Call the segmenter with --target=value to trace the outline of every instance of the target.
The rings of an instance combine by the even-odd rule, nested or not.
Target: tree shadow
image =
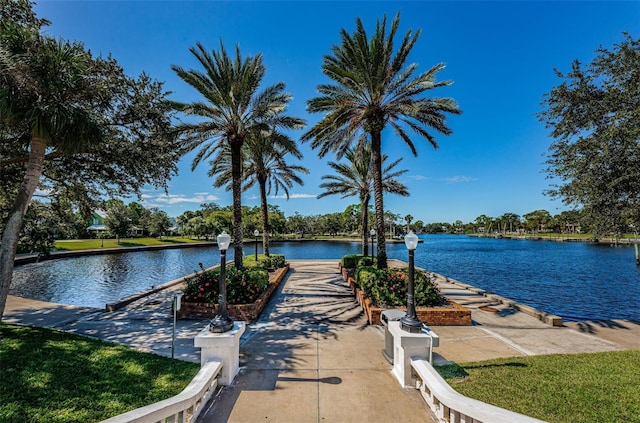
[[[592,334],[596,334],[599,328],[627,330],[631,329],[628,325],[640,325],[640,319],[631,319],[629,320],[621,320],[617,321],[609,320],[601,320],[581,321],[576,323],[576,327],[580,332],[585,333]]]

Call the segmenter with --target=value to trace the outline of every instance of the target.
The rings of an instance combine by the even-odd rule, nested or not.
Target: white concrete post
[[[389,330],[393,337],[394,343],[394,359],[392,372],[403,388],[415,387],[415,380],[412,376],[412,372],[411,359],[419,359],[429,360],[429,351],[432,346],[433,341],[430,335],[425,331],[418,333],[410,333],[401,329],[401,323],[398,321],[389,321]]]
[[[222,385],[230,385],[239,371],[239,348],[240,338],[246,328],[245,323],[236,321],[232,330],[221,333],[211,333],[208,326],[204,329],[194,338],[194,346],[201,348],[201,366],[210,361],[217,361],[222,363],[222,369],[217,382]]]

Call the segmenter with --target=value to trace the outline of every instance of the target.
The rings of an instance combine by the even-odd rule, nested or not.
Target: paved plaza
[[[241,340],[240,372],[232,385],[221,390],[201,421],[206,422],[289,421],[304,422],[337,421],[436,421],[416,390],[401,388],[381,353],[384,346],[384,327],[368,325],[352,293],[340,275],[337,261],[291,261],[291,269],[258,321],[249,325]],[[442,282],[440,288],[445,296],[471,309],[474,326],[439,326],[431,328],[440,336],[440,346],[434,349],[434,363],[439,364],[451,361],[460,363],[513,356],[640,349],[640,321],[577,322],[555,327],[452,283]],[[171,356],[173,327],[171,304],[178,288],[171,288],[140,299],[115,312],[28,300],[10,296],[3,321],[54,328],[126,345],[165,356]],[[207,325],[208,320],[177,320],[174,357],[199,363],[199,350],[193,346],[194,336]]]

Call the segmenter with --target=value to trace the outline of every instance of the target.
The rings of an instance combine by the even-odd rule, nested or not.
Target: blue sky
[[[536,118],[544,94],[561,82],[552,69],[568,71],[574,58],[589,64],[599,46],[609,48],[623,40],[623,30],[636,37],[640,34],[640,2],[554,1],[449,1],[387,1],[383,2],[291,1],[76,1],[40,0],[34,10],[53,24],[46,29],[50,35],[83,42],[94,54],[113,55],[131,76],[144,71],[164,83],[172,99],[184,101],[201,100],[197,93],[177,77],[170,67],[174,63],[186,68],[199,67],[189,49],[199,41],[209,49],[218,49],[221,39],[229,50],[239,43],[243,55],[262,54],[267,71],[263,85],[284,81],[293,98],[288,113],[306,119],[310,127],[322,116],[306,112],[306,100],[315,96],[317,84],[328,82],[321,72],[322,58],[339,39],[340,29],[354,31],[356,17],[360,17],[370,33],[385,12],[389,20],[399,11],[401,16],[398,40],[408,29],[423,31],[409,59],[423,71],[440,62],[447,64],[437,78],[454,80],[454,85],[432,91],[433,96],[455,98],[464,114],[447,118],[454,135],[436,135],[440,148],[436,151],[423,140],[417,139],[417,157],[398,139],[385,132],[382,150],[392,158],[404,157],[399,167],[409,170],[400,180],[409,188],[410,197],[385,196],[385,208],[404,217],[407,213],[424,222],[472,221],[481,214],[496,217],[509,211],[520,215],[542,208],[555,215],[567,208],[542,193],[551,184],[543,171],[546,152],[551,141],[547,129]],[[142,202],[147,207],[158,207],[174,217],[205,202],[214,202],[222,206],[231,205],[231,193],[212,186],[205,163],[191,172],[192,153],[181,160],[178,175],[169,182],[169,196],[162,191],[144,190]],[[332,173],[327,164],[333,157],[320,158],[307,144],[301,144],[302,164],[311,170],[303,185],[292,188],[290,199],[270,198],[288,217],[296,212],[306,215],[340,212],[358,199],[330,196],[317,200],[323,175]],[[257,191],[248,191],[243,197],[243,205],[259,206]],[[290,134],[297,139],[301,131]]]

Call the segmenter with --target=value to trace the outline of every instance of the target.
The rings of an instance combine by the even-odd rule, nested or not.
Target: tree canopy
[[[386,16],[377,21],[373,35],[368,35],[360,18],[356,19],[356,29],[353,34],[341,29],[341,42],[331,48],[331,54],[323,57],[322,72],[331,80],[331,84],[318,85],[319,96],[308,100],[307,104],[309,112],[321,112],[325,114],[303,137],[303,141],[311,141],[311,147],[317,150],[321,158],[329,152],[335,152],[338,159],[358,140],[365,134],[371,144],[376,231],[378,250],[378,268],[387,268],[382,173],[382,134],[387,125],[392,129],[395,136],[405,144],[415,156],[417,151],[411,135],[425,140],[435,148],[438,144],[430,129],[448,136],[452,132],[446,123],[447,114],[461,114],[455,101],[450,98],[427,97],[432,89],[450,85],[452,81],[437,81],[436,76],[445,66],[440,63],[420,74],[415,75],[418,65],[414,63],[408,64],[409,55],[422,31],[407,31],[396,49],[394,43],[400,20],[398,13],[388,27]]]
[[[545,110],[539,114],[539,119],[552,129],[551,135],[554,139],[549,148],[546,171],[549,176],[560,181],[547,191],[549,195],[560,198],[567,204],[582,207],[596,234],[625,232],[631,224],[636,228],[640,225],[640,39],[634,39],[626,33],[622,42],[614,45],[611,50],[600,47],[594,60],[585,67],[578,59],[572,63],[571,71],[565,74],[556,69],[555,73],[564,81],[546,94],[543,103]]]
[[[39,31],[48,21],[36,18],[29,1],[3,2],[0,8],[0,146],[0,220],[2,224],[2,242],[0,250],[0,314],[1,318],[12,277],[13,264],[20,232],[31,198],[38,187],[52,198],[63,197],[87,213],[97,201],[105,195],[112,196],[136,194],[144,186],[166,187],[167,180],[177,172],[176,164],[183,152],[170,130],[171,113],[161,84],[144,73],[136,78],[129,77],[113,57],[94,57],[81,43],[52,38]]]

